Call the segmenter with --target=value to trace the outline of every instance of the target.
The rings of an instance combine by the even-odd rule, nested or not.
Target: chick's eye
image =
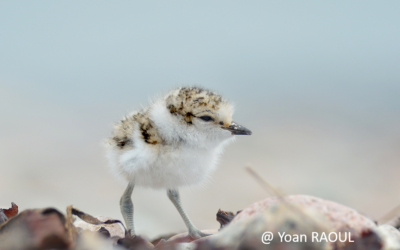
[[[209,122],[210,121],[214,121],[214,119],[212,117],[208,116],[202,116],[198,118],[202,119],[204,121]]]

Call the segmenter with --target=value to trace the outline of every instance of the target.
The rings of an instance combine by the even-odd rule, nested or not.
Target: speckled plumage
[[[159,136],[153,122],[151,120],[148,115],[148,108],[143,110],[129,115],[124,117],[119,123],[115,124],[114,129],[114,136],[109,142],[113,144],[121,149],[133,149],[133,141],[132,141],[134,129],[136,125],[142,134],[142,138],[146,143],[154,145],[158,143],[162,143],[162,140]]]

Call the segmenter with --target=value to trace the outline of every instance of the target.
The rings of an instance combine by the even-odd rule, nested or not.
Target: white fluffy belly
[[[144,150],[132,149],[119,156],[119,172],[129,181],[139,186],[154,188],[177,188],[183,186],[188,186],[197,185],[208,179],[209,175],[215,167],[216,163],[216,150],[185,148],[181,148],[172,150],[165,148],[161,150]]]

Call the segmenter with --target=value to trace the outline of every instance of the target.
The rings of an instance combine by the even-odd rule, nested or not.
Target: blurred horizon
[[[125,187],[109,174],[101,142],[110,135],[112,124],[131,111],[147,105],[149,100],[177,86],[198,85],[214,90],[235,103],[234,120],[252,130],[253,136],[239,138],[225,150],[211,183],[202,188],[182,190],[183,204],[194,223],[202,229],[219,227],[214,217],[219,208],[235,212],[254,202],[269,196],[244,170],[245,164],[251,164],[262,177],[286,194],[307,194],[342,203],[376,219],[400,204],[398,175],[400,170],[400,31],[399,2],[300,2],[296,1],[274,2],[254,1],[250,3],[226,0],[198,2],[174,1],[164,2],[94,1],[44,2],[5,2],[0,4],[0,112],[0,206],[7,207],[13,201],[22,209],[52,206],[64,211],[71,204],[88,213],[122,219],[119,210],[119,199]],[[133,193],[136,232],[150,237],[185,230],[185,225],[163,191],[135,189]]]

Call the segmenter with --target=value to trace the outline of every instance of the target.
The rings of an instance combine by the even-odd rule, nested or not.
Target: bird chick
[[[107,156],[111,167],[114,172],[128,181],[128,185],[120,200],[120,208],[128,230],[134,235],[133,208],[131,197],[134,186],[140,186],[158,189],[166,189],[169,198],[175,206],[186,224],[190,237],[199,238],[206,235],[195,227],[185,212],[181,204],[178,188],[199,184],[206,180],[215,167],[218,157],[221,153],[223,147],[237,135],[251,135],[251,131],[239,125],[232,121],[233,105],[214,92],[197,87],[182,87],[172,91],[140,111],[129,114],[114,126],[113,133],[107,144]]]

